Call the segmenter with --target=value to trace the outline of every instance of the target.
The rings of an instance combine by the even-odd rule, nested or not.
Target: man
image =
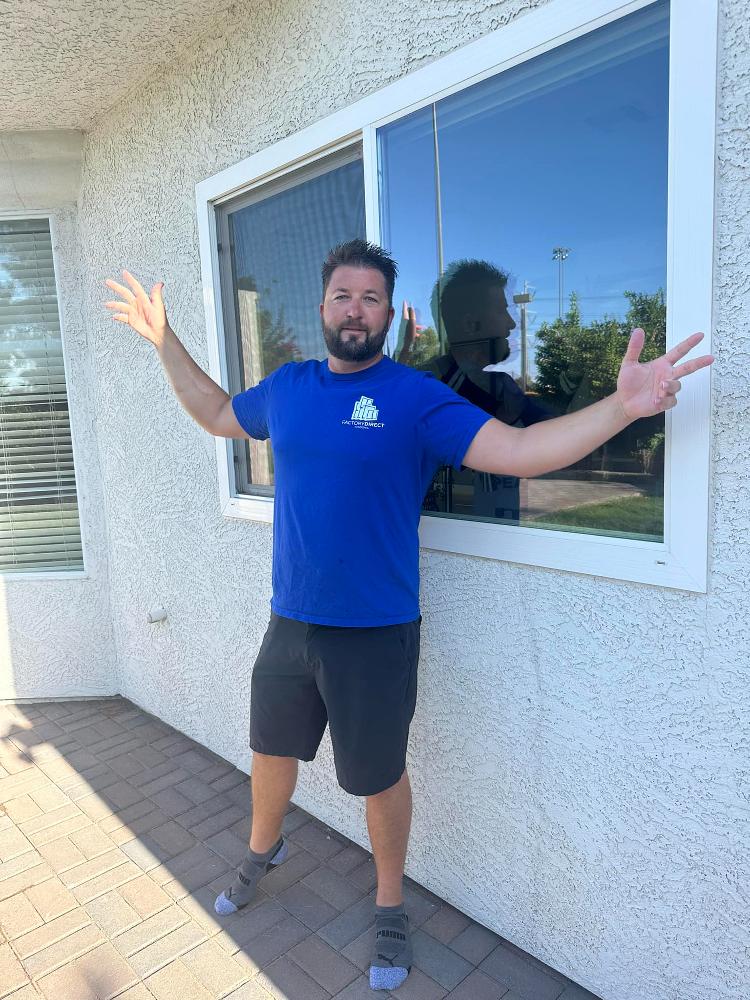
[[[432,298],[433,315],[437,326],[442,322],[450,350],[417,367],[429,371],[460,395],[504,423],[518,427],[529,426],[554,415],[521,390],[510,375],[503,371],[486,372],[485,367],[505,361],[510,354],[509,337],[516,325],[509,312],[506,295],[507,273],[482,260],[462,260],[452,263],[436,284]],[[517,477],[474,472],[471,478],[471,509],[474,514],[502,519],[506,523],[520,523],[520,483]],[[453,478],[450,468],[439,472],[425,499],[424,508],[449,511]],[[405,305],[403,341],[398,357],[399,362],[408,364],[417,333],[415,311]]]
[[[323,301],[319,308],[328,359],[286,364],[233,399],[195,364],[167,323],[160,282],[148,296],[133,275],[123,271],[127,285],[105,281],[122,299],[105,303],[117,321],[127,323],[155,346],[180,403],[205,430],[219,438],[272,438],[276,480],[272,616],[254,667],[251,692],[252,828],[247,857],[216,903],[217,913],[234,913],[249,903],[264,872],[287,857],[280,827],[296,784],[298,759],[311,760],[329,723],[339,784],[348,792],[365,797],[367,821],[377,873],[374,949],[369,978],[372,989],[395,989],[407,978],[412,958],[407,917],[403,908],[402,881],[411,817],[411,792],[405,765],[408,732],[415,705],[420,621],[418,602],[418,525],[421,501],[436,469],[443,464],[523,478],[573,464],[637,418],[674,407],[680,377],[712,363],[710,355],[673,367],[703,336],[696,333],[655,362],[638,364],[644,331],[633,331],[614,395],[583,410],[525,428],[511,427],[491,417],[433,377],[395,363],[381,352],[394,314],[392,302],[397,266],[382,249],[356,239],[331,251],[323,267]]]

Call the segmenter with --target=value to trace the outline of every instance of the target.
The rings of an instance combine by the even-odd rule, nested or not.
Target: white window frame
[[[78,507],[81,538],[83,569],[77,570],[34,570],[26,572],[11,571],[0,571],[0,582],[13,581],[33,582],[48,581],[52,582],[65,581],[85,581],[90,580],[87,541],[87,534],[81,508],[81,496],[80,471],[82,467],[79,452],[76,424],[70,400],[70,364],[67,347],[66,320],[63,310],[63,299],[60,281],[58,230],[58,222],[53,210],[29,210],[16,209],[0,211],[0,220],[35,219],[46,219],[49,225],[52,254],[54,278],[60,329],[64,376],[68,401],[68,409],[76,489],[76,500]]]
[[[211,374],[220,385],[227,386],[215,208],[237,195],[354,142],[363,142],[367,238],[379,241],[376,128],[648,5],[654,0],[552,0],[548,4],[402,78],[384,88],[197,184],[196,193],[200,252]],[[710,449],[710,370],[692,375],[684,384],[678,408],[666,415],[669,442],[665,457],[665,535],[663,543],[425,515],[420,519],[420,543],[427,548],[705,593],[707,580]],[[667,343],[670,347],[697,329],[706,333],[699,353],[711,351],[718,0],[689,4],[672,0],[670,22],[668,212],[667,243]],[[274,498],[233,495],[232,441],[216,439],[221,505],[224,516],[271,522]]]

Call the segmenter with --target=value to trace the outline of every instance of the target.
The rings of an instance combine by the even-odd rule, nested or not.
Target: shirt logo
[[[378,410],[375,406],[372,398],[362,395],[360,399],[355,403],[351,419],[353,420],[372,421],[376,421],[378,416]]]
[[[343,420],[342,424],[351,426],[364,427],[384,427],[384,423],[377,420],[379,414],[379,410],[375,405],[373,398],[362,395],[354,405],[351,418],[347,420]]]

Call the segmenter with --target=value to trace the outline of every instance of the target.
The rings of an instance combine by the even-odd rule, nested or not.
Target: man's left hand
[[[702,333],[693,334],[659,358],[644,364],[638,361],[644,345],[645,335],[643,329],[637,328],[632,331],[628,347],[619,372],[616,394],[624,414],[630,420],[654,415],[672,408],[678,403],[676,396],[681,387],[680,379],[711,364],[715,358],[709,354],[677,365],[679,361],[704,338]]]

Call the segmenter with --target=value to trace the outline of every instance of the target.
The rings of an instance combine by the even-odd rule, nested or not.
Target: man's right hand
[[[114,312],[112,318],[120,322],[128,324],[138,333],[158,348],[161,347],[169,330],[162,294],[163,282],[155,284],[149,297],[137,279],[124,269],[122,273],[130,288],[110,279],[105,279],[105,285],[121,296],[124,301],[106,301],[105,306]]]

